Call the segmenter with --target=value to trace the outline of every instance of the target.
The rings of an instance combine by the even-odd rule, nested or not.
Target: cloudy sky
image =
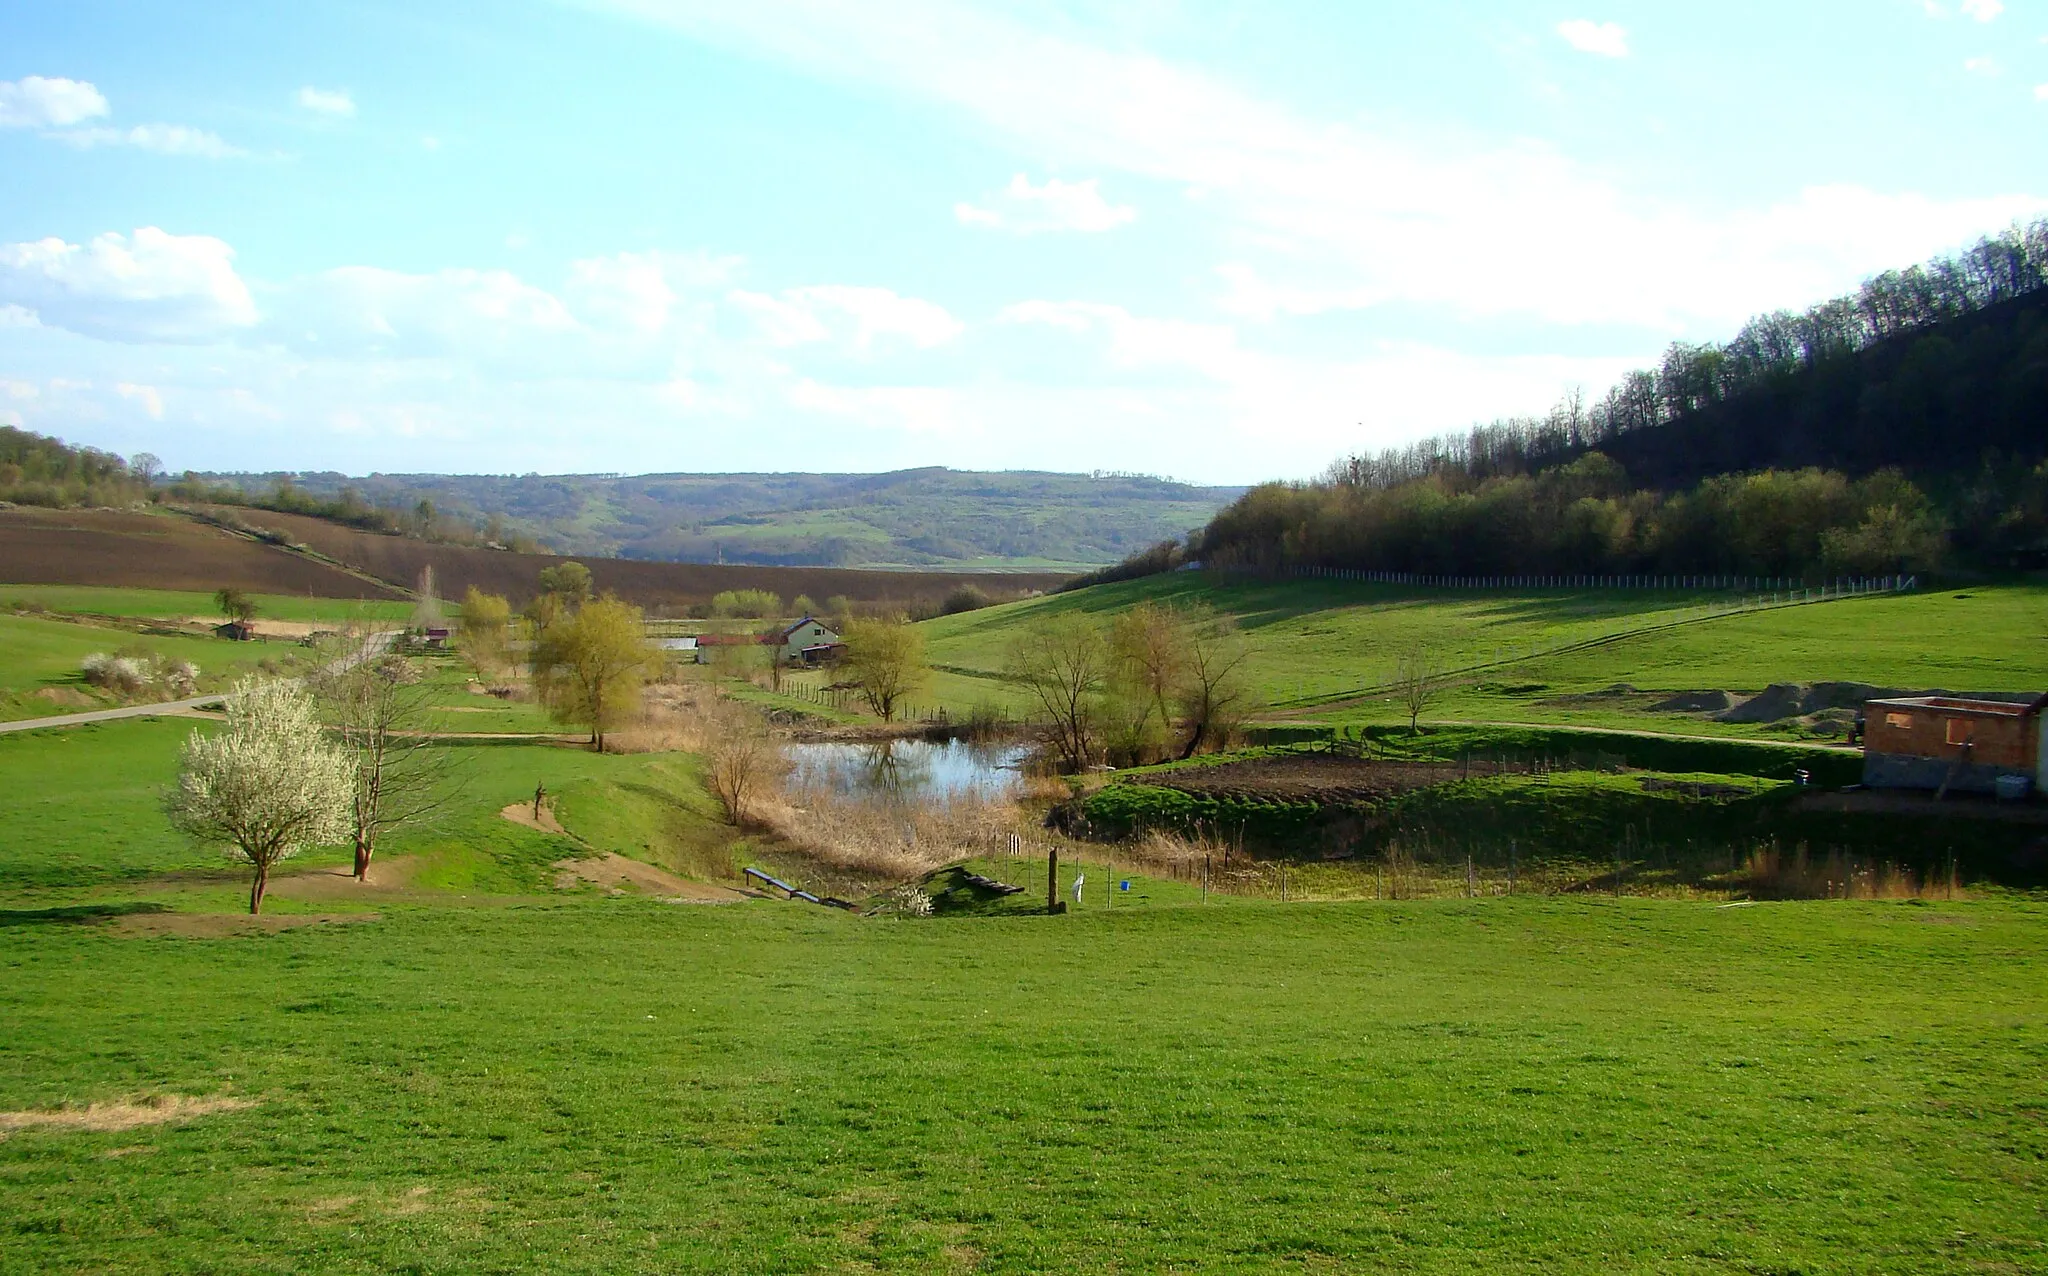
[[[1134,470],[1223,483],[1308,474],[1335,456],[1545,406],[1572,384],[1596,392],[1676,339],[1724,339],[1753,311],[1803,305],[2048,209],[2048,0],[1610,0],[1602,4],[1243,0],[758,2],[719,0],[297,0],[293,3],[0,2],[0,421],[188,468],[492,471],[875,470],[909,466]]]

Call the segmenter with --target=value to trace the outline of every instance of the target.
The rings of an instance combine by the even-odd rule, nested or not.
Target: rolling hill
[[[189,476],[179,488],[184,495],[299,511],[309,501],[340,502],[360,521],[404,530],[473,533],[488,541],[522,541],[555,553],[661,561],[798,566],[875,566],[1002,570],[1064,570],[1112,563],[1135,549],[1195,529],[1244,489],[1194,486],[1146,476],[1023,472],[983,473],[933,467],[878,474],[437,475],[231,474]],[[422,501],[431,504],[430,528],[419,526]]]

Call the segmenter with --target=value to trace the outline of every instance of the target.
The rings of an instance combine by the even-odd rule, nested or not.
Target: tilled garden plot
[[[1522,769],[1489,761],[1433,763],[1394,762],[1327,755],[1297,755],[1263,758],[1133,777],[1134,783],[1215,797],[1270,801],[1306,801],[1329,805],[1369,802],[1467,777]]]

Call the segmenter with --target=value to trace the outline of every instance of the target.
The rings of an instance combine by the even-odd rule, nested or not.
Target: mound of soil
[[[1668,712],[1711,712],[1716,713],[1728,710],[1735,704],[1734,699],[1728,692],[1720,690],[1685,691],[1651,705],[1653,711]]]
[[[1714,716],[1717,721],[1729,723],[1754,724],[1767,723],[1798,716],[1804,712],[1805,689],[1797,684],[1772,684],[1762,692]]]

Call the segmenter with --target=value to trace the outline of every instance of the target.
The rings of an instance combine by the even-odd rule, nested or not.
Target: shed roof
[[[2048,704],[2048,695],[2039,696],[2027,701],[2012,701],[1970,697],[1932,695],[1869,700],[1865,709],[1922,710],[1942,713],[1992,717],[2022,718],[2041,712]]]

